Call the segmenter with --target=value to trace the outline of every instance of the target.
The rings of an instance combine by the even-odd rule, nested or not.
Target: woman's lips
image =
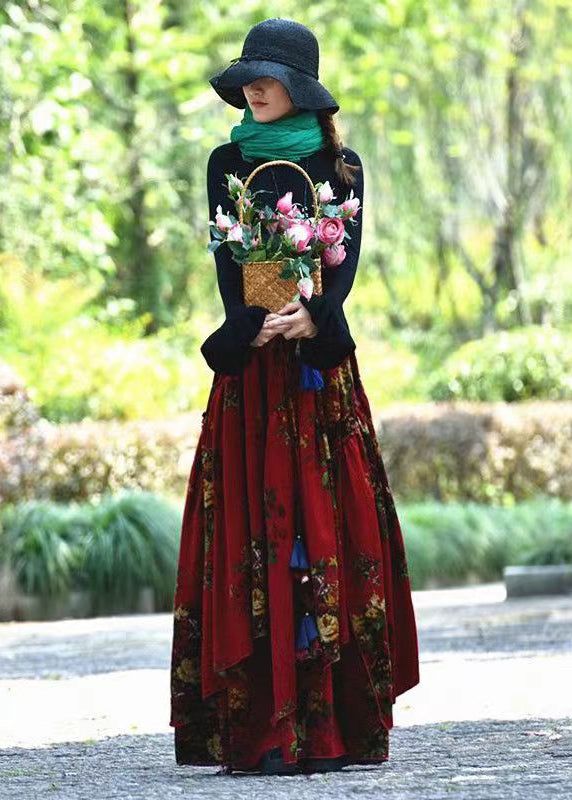
[[[255,106],[263,106],[267,104],[262,102],[257,101],[253,101],[252,105]]]

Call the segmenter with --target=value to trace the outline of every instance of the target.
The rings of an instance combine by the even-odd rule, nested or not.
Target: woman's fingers
[[[281,332],[287,330],[291,327],[293,323],[289,321],[284,320],[284,321],[281,320],[269,322],[267,326],[266,325],[266,330],[277,332]]]
[[[298,321],[301,317],[301,312],[298,308],[292,313],[286,313],[278,315],[273,319],[269,320],[269,324],[280,326],[286,324],[290,324],[294,320]],[[301,309],[304,311],[306,309]]]
[[[280,309],[276,313],[280,315],[287,314],[298,309],[302,307],[301,301],[293,301],[286,304]]]
[[[298,301],[294,301],[286,304],[279,312],[271,312],[266,315],[261,331],[263,340],[268,341],[276,335],[281,334],[287,339],[305,337],[311,337],[316,335],[316,331],[307,310]]]

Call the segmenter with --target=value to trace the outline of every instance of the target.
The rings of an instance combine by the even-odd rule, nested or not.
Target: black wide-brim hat
[[[211,85],[223,100],[237,108],[245,109],[247,102],[242,87],[259,77],[270,76],[280,81],[286,88],[294,105],[302,110],[312,110],[329,109],[333,114],[340,109],[332,95],[319,81],[319,46],[315,35],[305,26],[291,19],[269,18],[253,26],[245,38],[241,56],[233,60],[229,66],[209,79]]]

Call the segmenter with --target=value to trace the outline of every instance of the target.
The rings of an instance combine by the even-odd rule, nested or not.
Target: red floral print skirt
[[[175,594],[171,674],[171,715],[177,764],[221,765],[227,770],[254,770],[264,751],[279,746],[287,764],[310,758],[346,756],[346,763],[369,764],[387,761],[394,699],[419,682],[418,643],[404,544],[369,406],[359,374],[355,351],[334,369],[322,370],[323,388],[303,389],[296,340],[277,335],[263,347],[253,348],[252,358],[239,377],[215,373],[188,483],[183,517]]]

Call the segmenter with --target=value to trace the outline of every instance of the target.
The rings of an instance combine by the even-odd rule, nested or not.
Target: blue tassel
[[[307,557],[304,543],[300,535],[297,535],[295,539],[289,566],[296,569],[308,569],[309,565]]]
[[[314,368],[301,361],[301,374],[300,385],[302,389],[309,390],[318,390],[324,388],[324,382],[323,377],[319,369]]]
[[[309,642],[307,632],[305,627],[304,622],[305,617],[303,617],[300,624],[296,641],[296,650],[307,650],[309,647]]]
[[[312,641],[318,638],[319,635],[314,618],[307,611],[301,619],[296,644],[296,650],[308,650]]]

